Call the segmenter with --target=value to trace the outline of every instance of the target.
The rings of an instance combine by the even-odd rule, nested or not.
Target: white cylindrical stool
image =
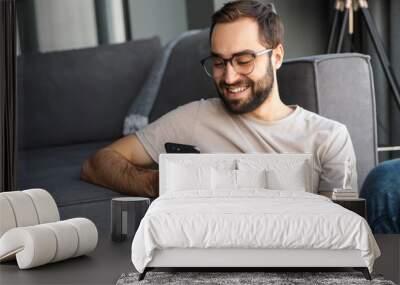
[[[141,220],[144,216],[150,204],[150,199],[141,197],[120,197],[111,199],[111,236],[113,241],[122,241],[128,238],[133,238],[139,226]]]

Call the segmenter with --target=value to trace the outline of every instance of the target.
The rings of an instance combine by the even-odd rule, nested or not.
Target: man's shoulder
[[[202,111],[211,112],[219,110],[221,108],[222,104],[221,100],[218,98],[210,98],[206,99],[202,99],[195,101],[190,102],[180,106],[178,108],[174,109],[179,112],[183,112],[185,113],[192,114],[196,113],[201,110]]]
[[[213,98],[202,99],[195,101],[193,101],[181,106],[181,107],[188,106],[199,106],[209,108],[213,107],[217,107],[217,108],[221,106],[221,102],[222,103],[220,98],[215,97]]]
[[[307,133],[311,135],[320,142],[329,142],[334,140],[339,137],[345,138],[349,136],[349,133],[347,129],[346,125],[340,122],[313,112],[303,109],[302,108],[302,113],[305,124],[305,129]]]
[[[331,132],[336,130],[337,131],[344,131],[346,130],[346,126],[342,123],[338,121],[328,118],[314,112],[302,108],[302,115],[304,119],[311,128],[317,131],[326,131]]]
[[[211,98],[209,99],[203,99],[195,101],[190,102],[179,106],[172,110],[166,113],[161,117],[154,122],[159,124],[163,122],[170,121],[192,121],[192,122],[202,118],[209,118],[212,116],[216,116],[221,113],[222,103],[219,98]]]

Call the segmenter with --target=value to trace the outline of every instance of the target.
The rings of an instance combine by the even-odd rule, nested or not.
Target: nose
[[[240,77],[239,75],[234,69],[231,63],[229,61],[226,66],[224,76],[224,80],[226,84],[232,84],[236,82],[239,78]]]

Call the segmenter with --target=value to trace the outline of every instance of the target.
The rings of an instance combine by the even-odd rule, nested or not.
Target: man
[[[210,35],[211,56],[202,61],[204,68],[214,81],[220,98],[197,101],[180,107],[164,116],[133,135],[125,137],[102,149],[84,163],[81,176],[85,180],[114,189],[125,194],[154,197],[158,196],[158,171],[152,169],[158,161],[158,155],[164,152],[164,142],[172,142],[195,145],[204,153],[232,152],[241,153],[253,152],[268,153],[314,153],[315,192],[342,186],[345,161],[350,161],[354,171],[351,180],[351,185],[356,188],[355,155],[349,134],[345,126],[339,123],[322,117],[297,106],[287,106],[280,100],[276,74],[282,63],[284,54],[283,42],[283,25],[279,16],[274,13],[270,7],[255,1],[238,1],[229,3],[213,14]]]

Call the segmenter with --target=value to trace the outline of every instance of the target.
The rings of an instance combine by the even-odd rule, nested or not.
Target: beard
[[[243,79],[239,80],[232,84],[226,84],[223,79],[218,83],[214,82],[216,86],[218,94],[225,106],[228,111],[235,114],[242,114],[251,112],[258,108],[269,96],[273,87],[274,81],[274,77],[273,73],[271,57],[269,57],[269,63],[264,76],[259,81],[254,81],[246,77]],[[229,87],[233,87],[236,86],[249,86],[251,92],[247,97],[238,99],[231,99],[227,98],[224,94],[224,90]]]

